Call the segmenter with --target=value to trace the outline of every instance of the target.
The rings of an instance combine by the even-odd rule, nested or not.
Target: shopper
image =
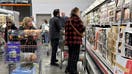
[[[50,19],[49,25],[50,23],[50,30],[49,28],[50,33],[50,37],[52,49],[51,61],[51,65],[56,66],[60,66],[55,62],[59,61],[56,59],[56,55],[59,43],[60,33],[61,28],[60,21],[60,10],[59,9],[55,9],[53,12],[54,17]]]
[[[23,20],[22,24],[19,28],[19,30],[35,30],[35,28],[33,26],[32,22],[32,18],[28,17],[25,17]],[[21,45],[37,45],[37,42],[34,38],[33,40],[33,35],[29,35],[25,38],[21,39],[20,43],[21,41]],[[35,47],[33,48],[32,46],[31,48],[27,49],[29,48],[22,49],[22,52],[29,52],[34,53],[35,52],[37,48]]]
[[[17,28],[13,22],[11,18],[7,17],[6,16],[6,21],[5,34],[5,41],[8,42],[8,30],[17,30]]]
[[[42,28],[42,35],[44,43],[49,43],[49,25],[47,20],[45,18],[44,22],[40,27],[41,30]]]
[[[75,7],[76,8],[72,9],[71,14],[71,16],[66,23],[65,28],[65,43],[68,47],[69,51],[68,49],[69,52],[67,53],[69,53],[68,64],[66,69],[65,72],[71,74],[78,74],[77,69],[77,63],[79,59],[80,47],[80,46],[82,43],[82,39],[83,35],[82,35],[85,30],[85,28],[82,21],[81,20],[79,16],[80,16],[80,12],[79,8]]]
[[[68,18],[63,11],[61,14],[61,23],[62,27],[64,27]]]
[[[25,17],[23,20],[22,25],[18,28],[21,30],[26,30],[35,29],[32,23],[32,19],[29,17]]]

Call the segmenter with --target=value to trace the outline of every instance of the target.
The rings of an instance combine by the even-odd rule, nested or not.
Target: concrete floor
[[[65,67],[65,65],[61,70],[60,67],[51,66],[50,63],[50,56],[47,56],[47,51],[50,49],[46,47],[48,46],[42,46],[42,48],[40,49],[42,49],[41,53],[42,57],[41,55],[42,59],[42,73],[45,74],[66,74],[64,73]],[[58,55],[58,60],[60,58]],[[50,51],[49,53],[51,53]],[[58,63],[59,63],[59,62],[58,61]]]
[[[66,60],[63,64],[63,66],[61,70],[60,67],[55,67],[50,65],[50,56],[45,55],[48,53],[46,53],[47,49],[48,48],[42,47],[42,49],[46,49],[41,52],[44,52],[40,54],[43,55],[43,64],[42,68],[43,74],[65,74],[65,70],[67,63],[67,62]],[[60,53],[59,53],[57,57],[60,61],[60,55],[59,57]],[[80,74],[86,74],[81,70]],[[58,63],[59,63],[59,62],[58,61]]]
[[[51,66],[50,63],[49,59],[50,60],[49,58],[45,58],[44,60],[43,58],[43,63],[42,70],[43,72],[41,73],[46,74],[65,74],[64,71],[65,66],[64,68],[63,66],[63,69],[58,68],[60,67]]]
[[[0,74],[8,74],[8,68],[6,63],[5,65],[4,58],[0,58]]]

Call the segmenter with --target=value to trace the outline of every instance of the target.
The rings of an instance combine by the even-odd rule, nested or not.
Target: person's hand
[[[87,34],[84,32],[83,35],[84,36]]]

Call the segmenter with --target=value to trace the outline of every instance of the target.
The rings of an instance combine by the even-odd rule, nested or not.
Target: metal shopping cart
[[[34,39],[34,36],[30,34],[31,35],[26,35],[26,37],[23,33],[24,36],[19,39],[18,37],[14,37],[18,39],[10,39],[8,40],[12,40],[7,43],[6,58],[6,60],[9,64],[9,74],[42,74],[41,67],[41,62],[42,64],[40,54],[41,52],[39,47],[40,47],[39,43],[41,43],[36,39]],[[16,35],[19,36],[21,35]]]
[[[4,49],[5,45],[5,41],[1,36],[0,34],[0,60],[3,60]]]

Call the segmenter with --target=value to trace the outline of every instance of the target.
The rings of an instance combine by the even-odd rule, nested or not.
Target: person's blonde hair
[[[33,20],[29,17],[24,17],[23,21],[21,22],[23,22],[22,25],[24,27],[28,26],[28,22],[32,21]]]

